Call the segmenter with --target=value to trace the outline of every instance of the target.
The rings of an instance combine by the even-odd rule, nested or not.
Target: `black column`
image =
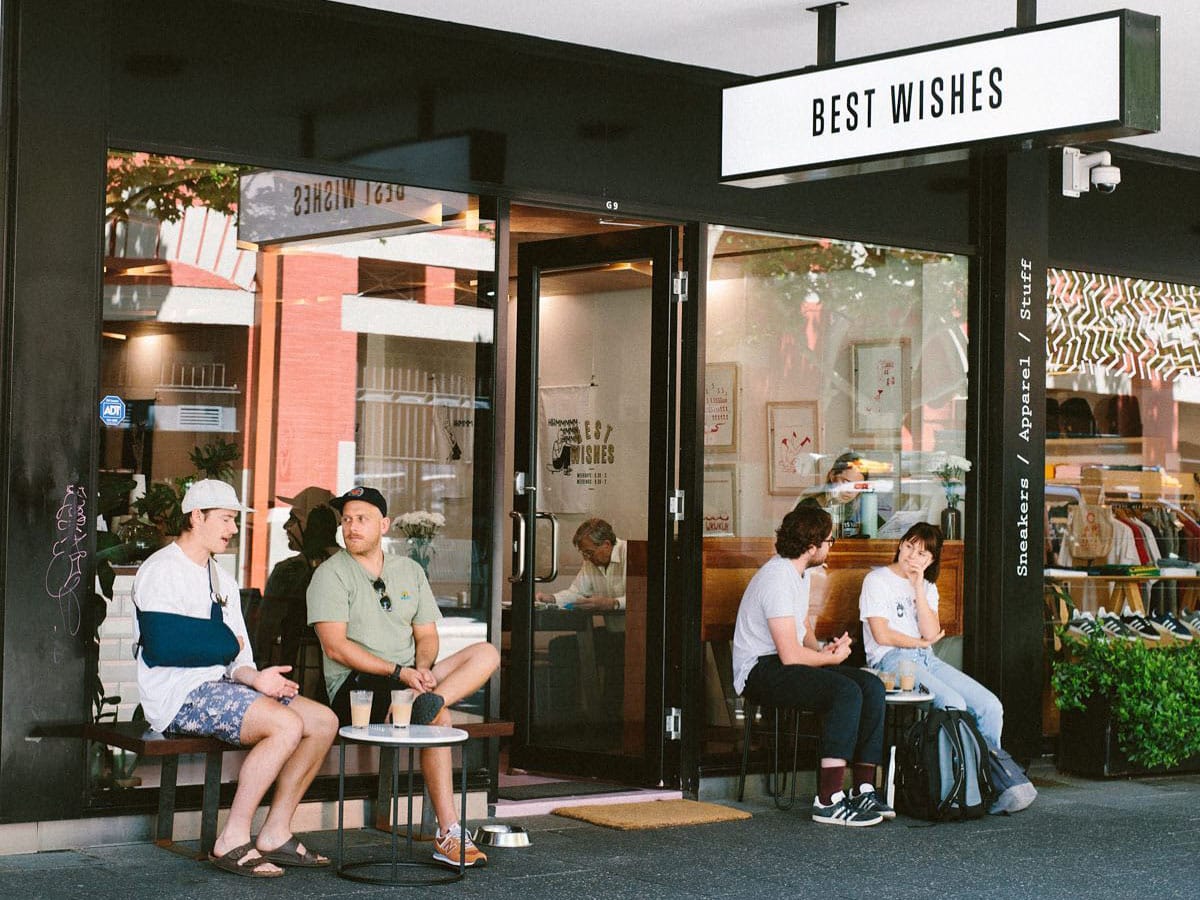
[[[996,692],[1005,706],[1004,743],[1017,758],[1029,758],[1040,752],[1043,657],[1043,603],[1042,599],[1044,459],[1046,260],[1047,255],[1048,151],[1030,150],[978,157],[974,164],[974,220],[978,251],[972,267],[973,305],[970,314],[970,399],[968,417],[968,450],[975,464],[968,483],[974,503],[967,531],[967,643],[964,655],[968,670]]]
[[[3,660],[0,672],[0,822],[78,816],[85,799],[86,755],[79,740],[34,738],[39,725],[85,720],[90,714],[86,659],[93,640],[89,604],[93,596],[92,541],[94,448],[98,422],[97,382],[101,276],[101,225],[105,176],[106,59],[106,4],[85,0],[51,3],[2,3],[5,62],[5,162],[3,224],[5,260],[3,286],[5,342],[0,379],[4,415],[0,443],[5,478],[0,479],[0,559],[3,593]]]

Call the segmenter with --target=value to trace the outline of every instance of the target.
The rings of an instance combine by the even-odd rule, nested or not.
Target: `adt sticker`
[[[113,395],[106,395],[99,403],[99,416],[102,422],[109,426],[119,426],[126,416],[126,404],[120,397]]]

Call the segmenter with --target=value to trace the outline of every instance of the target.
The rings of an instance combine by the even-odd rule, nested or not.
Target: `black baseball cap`
[[[375,488],[363,486],[356,486],[340,496],[328,501],[328,505],[341,514],[345,503],[352,501],[368,502],[378,508],[382,516],[387,517],[387,502],[383,495]]]

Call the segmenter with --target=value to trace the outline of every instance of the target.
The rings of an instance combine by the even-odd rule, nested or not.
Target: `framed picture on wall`
[[[851,344],[853,387],[852,436],[859,438],[898,436],[908,409],[910,388],[909,343],[908,339],[857,342]]]
[[[730,362],[706,364],[704,404],[704,445],[706,450],[733,451],[737,450],[738,418],[738,364]]]
[[[737,501],[738,495],[736,466],[731,463],[706,466],[704,471],[703,536],[735,536],[737,532]]]
[[[817,482],[817,459],[821,451],[818,401],[775,402],[767,404],[768,458],[768,490],[771,495],[796,495]]]

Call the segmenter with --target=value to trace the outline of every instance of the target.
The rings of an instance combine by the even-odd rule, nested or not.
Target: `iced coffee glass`
[[[410,689],[392,689],[391,694],[391,700],[389,710],[389,716],[392,726],[399,728],[407,728],[411,720],[412,708],[415,692]]]
[[[350,694],[351,725],[356,728],[365,728],[369,726],[373,701],[373,691],[367,690],[352,690]]]

